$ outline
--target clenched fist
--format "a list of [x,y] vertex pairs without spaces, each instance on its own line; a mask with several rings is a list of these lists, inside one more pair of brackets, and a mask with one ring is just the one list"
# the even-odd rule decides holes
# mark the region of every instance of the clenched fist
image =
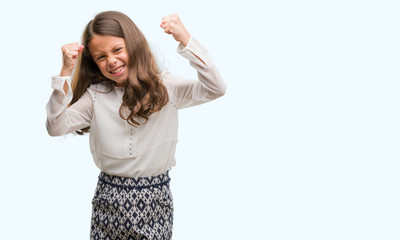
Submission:
[[174,37],[174,39],[182,44],[182,45],[186,46],[188,43],[190,39],[190,35],[188,31],[186,30],[179,17],[177,14],[171,14],[173,15],[169,15],[162,18],[162,21],[160,25],[164,30],[165,33],[170,34]]
[[77,43],[69,43],[71,44],[66,44],[61,47],[62,52],[63,56],[63,64],[60,76],[69,76],[71,75],[74,68],[77,60],[79,56],[82,52],[84,48],[84,46]]

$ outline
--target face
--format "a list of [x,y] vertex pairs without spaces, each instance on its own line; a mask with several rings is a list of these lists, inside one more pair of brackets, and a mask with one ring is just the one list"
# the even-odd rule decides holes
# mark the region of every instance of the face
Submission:
[[88,46],[92,57],[99,68],[102,74],[107,78],[115,82],[117,86],[125,86],[127,82],[129,70],[128,68],[129,60],[124,38],[106,35],[95,35],[89,42]]

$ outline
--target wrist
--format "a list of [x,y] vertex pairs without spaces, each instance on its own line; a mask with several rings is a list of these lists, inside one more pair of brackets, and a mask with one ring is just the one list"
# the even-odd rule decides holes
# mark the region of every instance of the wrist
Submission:
[[62,69],[60,73],[60,76],[71,76],[72,75],[72,71],[74,70],[66,69]]
[[186,34],[185,34],[179,42],[185,47],[188,45],[191,35],[188,33]]

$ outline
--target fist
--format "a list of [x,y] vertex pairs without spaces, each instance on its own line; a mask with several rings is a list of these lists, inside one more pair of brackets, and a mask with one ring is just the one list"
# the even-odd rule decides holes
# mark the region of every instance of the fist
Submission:
[[60,76],[69,76],[71,75],[79,56],[82,52],[84,48],[84,46],[77,43],[69,43],[71,44],[66,44],[61,47],[63,58],[63,65]]
[[185,46],[187,45],[190,39],[190,35],[182,23],[178,15],[176,14],[171,14],[173,15],[169,15],[162,18],[162,21],[160,25],[164,30],[165,33],[170,34],[174,37],[175,40],[181,43]]

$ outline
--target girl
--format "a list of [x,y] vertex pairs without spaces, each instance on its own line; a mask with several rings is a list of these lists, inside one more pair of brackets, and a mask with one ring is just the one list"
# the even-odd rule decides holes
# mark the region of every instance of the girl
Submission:
[[[74,132],[81,134],[89,132],[90,148],[95,164],[101,170],[93,202],[91,225],[91,239],[171,239],[172,234],[173,214],[172,196],[169,187],[169,169],[175,165],[175,151],[177,140],[178,118],[178,109],[192,106],[210,101],[225,94],[225,85],[206,50],[188,33],[177,15],[171,15],[163,18],[160,26],[179,43],[177,51],[197,70],[199,79],[195,81],[186,80],[166,72],[160,72],[145,37],[129,17],[119,12],[107,11],[99,14],[87,24],[82,37],[82,46],[77,43],[62,45],[63,63],[60,75],[52,77],[52,86],[54,90],[47,105],[47,119],[46,126],[50,136],[58,136]],[[71,75],[75,67],[74,75],[71,83]]]

